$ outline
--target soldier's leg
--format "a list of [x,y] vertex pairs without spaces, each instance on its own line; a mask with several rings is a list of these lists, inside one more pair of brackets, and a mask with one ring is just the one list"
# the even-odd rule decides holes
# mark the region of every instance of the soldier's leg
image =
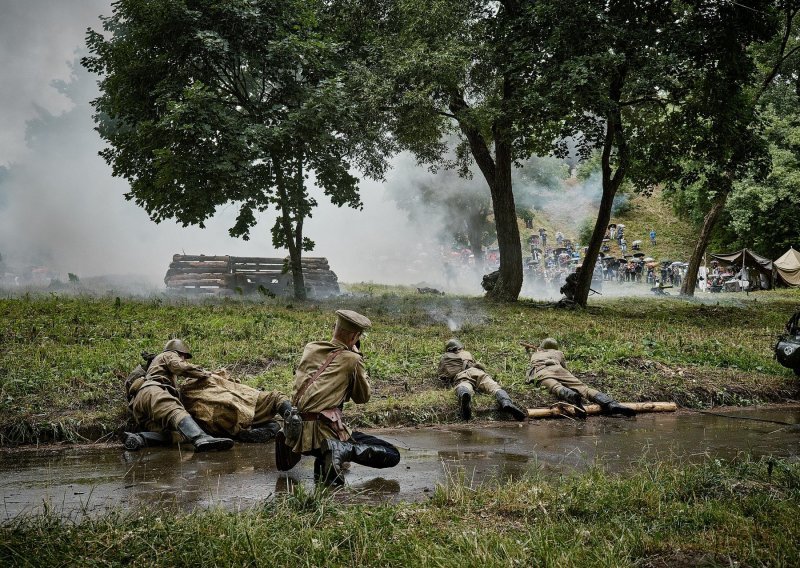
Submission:
[[323,459],[315,461],[315,478],[329,484],[340,485],[344,483],[342,472],[344,462],[351,462],[374,468],[386,468],[396,466],[400,459],[400,455],[396,447],[382,439],[359,432],[353,432],[350,439],[344,442],[332,437],[324,441],[321,447]]
[[249,428],[241,430],[237,435],[238,440],[248,443],[266,443],[274,438],[282,427],[275,419],[277,415],[283,416],[284,412],[292,409],[288,397],[277,391],[261,392],[257,398],[253,422]]
[[495,396],[498,406],[501,411],[508,412],[515,419],[521,421],[527,417],[527,412],[520,407],[514,404],[507,392],[501,388],[499,384],[491,378],[488,374],[484,374],[477,383],[477,390]]
[[545,388],[560,400],[567,402],[576,408],[580,417],[585,417],[586,415],[582,402],[582,398],[580,393],[563,385],[560,381],[553,378],[546,378],[539,381],[537,384]]
[[291,403],[288,397],[278,391],[273,391],[269,392],[264,392],[260,393],[256,403],[255,413],[252,424],[254,428],[274,421],[277,415],[283,417],[284,412],[291,409]]
[[458,376],[454,388],[458,402],[460,415],[463,420],[469,420],[471,417],[471,401],[474,394],[474,388],[472,383],[467,376],[459,379]]
[[223,450],[232,448],[233,440],[226,438],[215,438],[205,433],[185,409],[179,399],[165,388],[155,385],[143,387],[137,394],[132,403],[135,415],[140,414],[156,424],[160,424],[163,429],[175,429],[194,445],[196,451]]
[[592,399],[599,391],[584,384],[570,373],[566,372],[563,376],[559,376],[557,380],[561,385],[579,393],[584,399]]

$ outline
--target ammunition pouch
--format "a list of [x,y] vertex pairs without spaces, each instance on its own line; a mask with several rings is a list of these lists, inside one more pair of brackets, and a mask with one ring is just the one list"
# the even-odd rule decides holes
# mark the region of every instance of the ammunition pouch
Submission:
[[783,366],[792,369],[800,369],[800,335],[791,336],[785,335],[781,336],[775,347],[775,356],[777,361]]

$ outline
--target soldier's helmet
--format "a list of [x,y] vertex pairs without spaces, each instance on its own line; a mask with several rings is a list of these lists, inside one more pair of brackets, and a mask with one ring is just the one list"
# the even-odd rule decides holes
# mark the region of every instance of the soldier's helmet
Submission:
[[558,343],[555,339],[551,338],[548,337],[543,340],[540,345],[540,349],[558,349]]
[[456,352],[462,350],[464,347],[462,343],[458,339],[452,338],[446,344],[445,348],[447,352]]
[[166,343],[164,348],[164,352],[173,351],[177,352],[183,355],[187,358],[192,358],[192,355],[187,345],[180,339],[171,339]]

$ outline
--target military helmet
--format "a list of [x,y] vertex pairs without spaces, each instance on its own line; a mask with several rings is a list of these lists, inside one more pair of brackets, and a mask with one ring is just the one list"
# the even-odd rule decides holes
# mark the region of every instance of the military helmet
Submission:
[[555,339],[548,337],[543,340],[540,344],[540,349],[558,349],[558,343]]
[[445,348],[447,352],[454,351],[458,351],[464,348],[463,344],[457,339],[451,338],[446,344]]
[[177,352],[180,354],[184,355],[187,359],[192,357],[191,353],[187,345],[180,339],[171,339],[166,343],[164,348],[164,352],[173,351]]

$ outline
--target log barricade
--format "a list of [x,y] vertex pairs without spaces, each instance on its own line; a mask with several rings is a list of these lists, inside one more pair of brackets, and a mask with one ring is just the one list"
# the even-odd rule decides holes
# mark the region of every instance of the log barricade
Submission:
[[[174,254],[164,280],[169,290],[188,294],[266,293],[281,296],[290,296],[294,294],[293,280],[288,258],[245,257],[190,255]],[[309,297],[320,298],[339,294],[338,277],[330,269],[327,259],[323,257],[309,257],[302,260],[305,287]]]

